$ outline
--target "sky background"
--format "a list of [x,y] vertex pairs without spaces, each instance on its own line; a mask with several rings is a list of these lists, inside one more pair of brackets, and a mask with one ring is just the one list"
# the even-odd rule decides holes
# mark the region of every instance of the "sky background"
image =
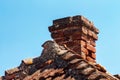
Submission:
[[100,30],[98,42],[97,40],[97,62],[103,65],[108,71],[109,72],[113,74],[120,74],[120,0],[69,0],[0,0],[0,75],[4,75],[4,71],[8,69],[13,68],[20,65],[22,59],[24,59],[38,56],[40,55],[43,48],[41,46],[45,41],[50,40],[51,40],[50,34],[48,30],[48,26],[52,25],[52,20],[69,16],[82,15],[89,19],[91,21],[93,21],[95,26]]

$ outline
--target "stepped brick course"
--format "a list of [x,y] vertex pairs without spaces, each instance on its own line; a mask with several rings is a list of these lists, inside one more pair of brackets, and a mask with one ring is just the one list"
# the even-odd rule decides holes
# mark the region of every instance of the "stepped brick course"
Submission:
[[96,51],[95,46],[96,48],[96,44],[95,42],[98,38],[97,33],[98,35],[99,31],[98,29],[94,27],[93,23],[86,19],[85,17],[81,16],[75,16],[71,17],[68,17],[56,20],[53,21],[53,25],[49,27],[49,30],[51,33],[52,38],[56,41],[59,45],[66,44],[67,47],[79,54],[85,59],[91,62],[96,62],[96,54],[95,56]]

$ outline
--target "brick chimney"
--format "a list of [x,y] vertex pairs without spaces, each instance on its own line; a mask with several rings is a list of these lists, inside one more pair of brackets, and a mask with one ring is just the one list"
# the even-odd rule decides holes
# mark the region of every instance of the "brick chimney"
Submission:
[[49,31],[51,32],[51,36],[59,45],[63,45],[64,44],[69,48],[77,53],[81,55],[82,58],[90,62],[91,62],[95,63],[96,61],[96,53],[95,55],[96,51],[96,44],[95,42],[98,38],[97,33],[98,35],[99,31],[97,28],[95,28],[93,23],[84,17],[79,15],[79,16],[68,17],[59,19],[53,21],[53,25],[49,27]]

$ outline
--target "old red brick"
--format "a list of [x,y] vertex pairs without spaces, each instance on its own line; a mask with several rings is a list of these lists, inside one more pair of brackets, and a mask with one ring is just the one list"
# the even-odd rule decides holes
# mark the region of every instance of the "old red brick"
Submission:
[[78,53],[81,53],[81,49],[80,46],[74,45],[76,46],[73,46],[72,50]]
[[73,19],[75,22],[83,22],[81,23],[88,27],[94,26],[92,25],[94,24],[87,19],[87,18],[80,16],[74,16]]
[[91,36],[92,36],[92,31],[90,30],[88,30],[88,35]]
[[63,33],[64,36],[68,36],[72,35],[72,34],[71,30],[67,29],[69,30],[65,30]]
[[95,47],[96,47],[96,44],[94,40],[90,40],[90,44]]
[[65,40],[65,38],[63,37],[54,39],[58,44],[64,42]]
[[86,60],[94,63],[97,62],[92,58],[89,56],[88,57],[87,55]]
[[80,40],[80,45],[84,47],[86,47],[86,42],[82,40]]
[[64,24],[68,23],[67,24],[71,23],[71,17],[66,17],[64,18],[53,20],[53,24],[55,25]]
[[88,33],[87,28],[84,26],[82,26],[82,31],[86,36]]
[[90,57],[93,57],[91,58],[96,59],[96,54],[91,52],[90,55]]
[[81,36],[81,40],[85,41],[86,42],[89,40],[87,35],[86,35],[82,33]]
[[81,32],[81,27],[76,26],[72,26],[71,28],[71,24],[70,26],[64,29],[63,28],[64,34],[64,36],[68,36],[72,35],[72,34],[77,32]]
[[[64,42],[66,43],[61,43],[66,47],[72,49],[74,46],[73,47],[74,43],[72,42]],[[69,45],[69,43],[70,43],[70,44]]]
[[57,38],[64,37],[63,32],[62,30],[58,30],[60,31],[52,32],[51,35],[52,38]]
[[48,29],[50,32],[54,31],[54,27],[53,26],[49,26]]
[[92,52],[94,52],[95,54],[96,50],[95,47],[91,46],[93,45],[87,44],[87,47],[86,48]]
[[96,35],[93,31],[92,36],[95,40],[99,40],[98,39],[97,33]]
[[101,65],[100,64],[96,64],[95,67],[100,71],[106,73],[106,69]]
[[70,31],[74,34],[81,33],[81,27],[77,28],[70,29],[72,30]]
[[81,52],[86,53],[84,54],[88,55],[88,50],[86,48],[82,47],[81,48]]
[[72,36],[71,34],[72,40],[80,40],[81,38],[81,33],[79,31],[78,33],[73,33]]
[[76,44],[72,41],[68,41],[65,43],[68,48],[72,47]]
[[77,46],[81,47],[78,45],[80,45],[78,41],[77,40],[75,41],[68,41],[64,43],[68,46],[66,47],[72,47]]
[[54,25],[49,27],[49,31],[52,32],[64,29],[70,26],[70,24],[60,24],[58,25]]
[[82,52],[80,54],[82,58],[86,60],[86,53]]
[[99,32],[99,31],[94,25],[94,31],[97,35]]

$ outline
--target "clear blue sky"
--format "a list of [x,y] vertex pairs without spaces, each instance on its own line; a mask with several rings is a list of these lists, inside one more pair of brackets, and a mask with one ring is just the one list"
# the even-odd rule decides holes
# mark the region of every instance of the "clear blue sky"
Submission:
[[68,16],[81,15],[85,16],[85,17],[94,22],[95,26],[100,30],[99,39],[97,42],[97,62],[101,64],[106,67],[106,68],[110,73],[115,74],[120,73],[120,62],[119,64],[120,58],[120,0],[81,0],[32,0],[0,0],[0,75],[3,75],[5,70],[18,66],[21,62],[21,60],[26,58],[39,56],[41,53],[42,49],[41,45],[47,40],[51,40],[50,34],[48,30],[48,26],[52,25],[52,20]]

